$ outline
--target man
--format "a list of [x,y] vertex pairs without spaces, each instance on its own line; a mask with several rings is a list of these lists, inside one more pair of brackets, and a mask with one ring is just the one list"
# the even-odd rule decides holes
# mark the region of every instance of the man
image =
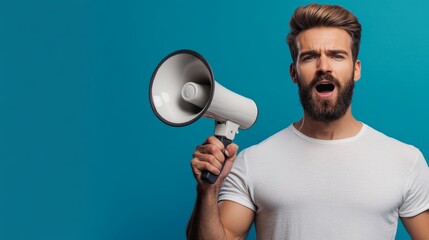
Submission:
[[[188,225],[187,236],[191,239],[244,239],[252,223],[255,222],[257,239],[394,239],[399,216],[412,239],[429,239],[429,169],[423,156],[418,149],[388,137],[353,118],[350,105],[355,81],[360,80],[361,64],[357,58],[360,44],[361,26],[355,16],[344,8],[336,6],[311,4],[296,10],[290,21],[291,31],[287,38],[293,61],[290,67],[290,74],[293,82],[298,84],[300,98],[304,111],[302,119],[259,144],[242,151],[235,160],[238,145],[230,144],[226,148],[214,137],[209,137],[203,145],[197,147],[191,164],[197,183],[197,198],[194,211]],[[224,161],[225,165],[216,183],[212,185],[200,180],[201,172],[206,170],[218,175]]]

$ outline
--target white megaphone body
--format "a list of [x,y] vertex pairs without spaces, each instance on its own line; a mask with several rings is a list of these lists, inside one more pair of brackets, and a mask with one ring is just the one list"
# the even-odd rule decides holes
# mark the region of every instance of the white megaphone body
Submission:
[[[188,50],[180,50],[172,53],[167,56],[159,63],[152,76],[150,84],[149,93],[151,107],[158,118],[165,123],[172,126],[185,126],[194,122],[201,117],[211,118],[215,120],[215,127],[214,134],[226,146],[231,143],[239,129],[246,129],[252,126],[256,121],[258,112],[257,107],[254,101],[250,99],[237,94],[225,88],[214,80],[213,73],[208,63],[201,55],[194,51]],[[203,180],[213,184],[219,176],[206,171],[200,176]]]

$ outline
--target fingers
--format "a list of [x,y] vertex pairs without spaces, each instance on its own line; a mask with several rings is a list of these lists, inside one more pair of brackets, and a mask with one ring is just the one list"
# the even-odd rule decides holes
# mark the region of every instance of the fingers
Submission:
[[222,150],[224,149],[224,145],[223,144],[219,139],[214,136],[209,136],[211,137],[208,137],[204,143],[204,145],[207,144],[212,144],[216,146],[218,148]]
[[201,172],[205,170],[207,170],[217,175],[220,171],[222,168],[222,164],[224,160],[224,159],[223,155],[221,159],[217,158],[213,155],[196,151],[197,152],[194,152],[193,156],[197,165],[195,167]]
[[236,155],[239,147],[237,147],[239,146],[233,143],[230,144],[226,147],[225,152],[224,150],[226,156],[229,158],[235,158]]
[[[225,148],[223,144],[219,139],[214,136],[210,136],[205,142],[205,144],[212,144],[218,147],[228,158],[231,157],[235,157],[238,150],[238,145],[237,145],[233,143],[230,144]],[[223,155],[223,153],[221,157],[225,156]]]
[[216,175],[220,174],[221,170],[220,172],[221,169],[213,166],[213,165],[208,162],[202,161],[197,158],[195,158],[191,161],[191,165],[194,172],[194,174],[198,179],[199,181],[199,175],[200,177],[203,171],[208,171]]
[[225,163],[221,173],[220,172],[219,178],[223,179],[227,177],[227,176],[230,172],[233,166],[233,164],[236,158],[236,155],[238,151],[238,147],[236,144],[232,143],[226,147],[225,152],[226,154],[228,151],[229,155],[225,161]]
[[[204,144],[197,146],[196,150],[193,154],[193,158],[191,161],[191,166],[195,177],[196,177],[199,182],[202,171],[208,171],[218,176],[221,172],[224,161],[231,161],[231,162],[235,159],[238,148],[237,144],[230,144],[225,148],[222,142],[213,136],[207,138]],[[222,173],[225,172],[224,177],[228,174],[233,164],[229,167],[228,171],[222,171]],[[224,158],[226,154],[226,159]]]
[[221,164],[224,160],[224,156],[223,152],[224,147],[222,143],[217,138],[212,136],[213,137],[209,137],[203,145],[201,145],[197,146],[195,153],[200,153],[204,154],[213,155]]

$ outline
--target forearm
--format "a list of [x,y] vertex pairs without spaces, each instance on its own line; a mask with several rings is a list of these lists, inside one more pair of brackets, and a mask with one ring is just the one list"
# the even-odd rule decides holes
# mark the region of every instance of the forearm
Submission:
[[211,185],[208,189],[198,190],[197,197],[195,205],[194,210],[191,217],[187,227],[187,238],[191,240],[219,240],[226,239],[226,234],[222,224],[220,220],[219,214],[218,203],[218,196],[219,188]]

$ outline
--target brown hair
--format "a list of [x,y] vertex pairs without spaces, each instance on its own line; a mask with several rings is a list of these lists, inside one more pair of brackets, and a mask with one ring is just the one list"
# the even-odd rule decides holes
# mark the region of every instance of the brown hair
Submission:
[[297,35],[303,31],[317,27],[333,27],[345,30],[352,38],[352,54],[354,62],[357,58],[360,46],[361,30],[361,25],[355,15],[343,7],[335,5],[321,5],[313,3],[306,6],[300,7],[296,9],[290,21],[290,32],[287,37],[287,41],[291,54],[293,62],[295,63],[297,59],[298,49],[297,50],[296,39]]

